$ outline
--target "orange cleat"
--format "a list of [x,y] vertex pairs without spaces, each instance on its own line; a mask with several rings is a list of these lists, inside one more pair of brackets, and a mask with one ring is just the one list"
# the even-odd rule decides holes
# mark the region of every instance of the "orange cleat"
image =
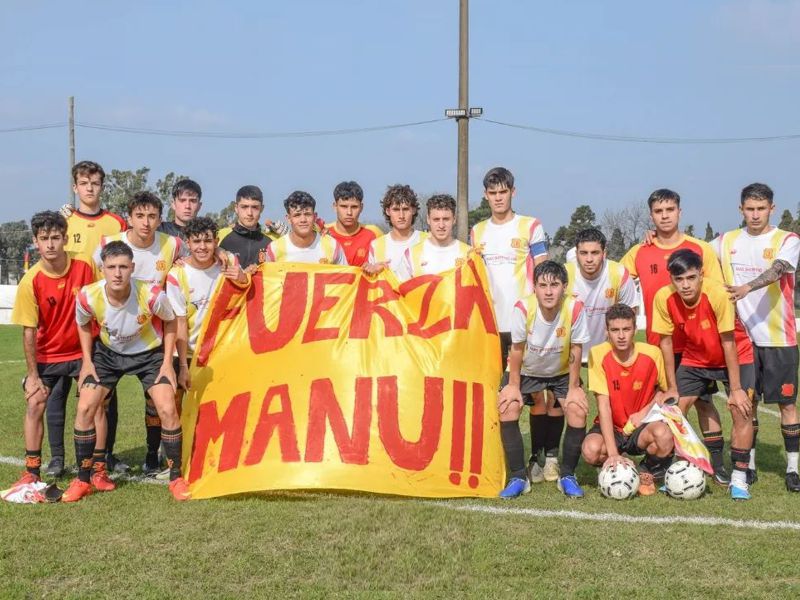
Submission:
[[112,491],[116,489],[116,485],[114,481],[110,479],[107,470],[103,467],[95,469],[91,476],[91,483],[94,487],[96,491],[103,492]]
[[71,481],[69,486],[63,494],[61,498],[61,502],[75,502],[92,493],[92,486],[90,483],[81,481],[78,477]]
[[170,482],[169,489],[172,494],[174,499],[178,501],[184,501],[190,499],[191,496],[188,484],[184,478],[180,477]]
[[40,477],[28,471],[24,471],[20,478],[11,486],[14,487],[22,485],[37,483],[42,480]]
[[656,494],[656,489],[655,484],[654,477],[651,473],[643,472],[639,472],[640,480],[640,484],[638,492],[640,496],[651,496]]

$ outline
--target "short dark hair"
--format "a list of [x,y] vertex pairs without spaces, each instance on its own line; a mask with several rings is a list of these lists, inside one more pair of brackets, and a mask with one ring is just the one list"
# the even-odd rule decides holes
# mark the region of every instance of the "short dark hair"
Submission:
[[39,232],[48,232],[54,230],[61,232],[62,234],[66,234],[67,228],[67,221],[60,213],[52,211],[43,211],[34,214],[31,220],[31,228],[34,237],[37,237]]
[[334,189],[333,196],[335,201],[347,199],[355,199],[363,203],[363,190],[357,182],[353,181],[342,181]]
[[391,224],[391,220],[386,213],[391,206],[398,205],[407,205],[415,210],[412,219],[412,224],[416,221],[418,210],[419,212],[419,200],[417,195],[409,185],[396,184],[388,187],[381,202],[381,209],[387,223]]
[[163,204],[160,198],[150,191],[138,191],[129,199],[127,209],[128,215],[131,215],[136,208],[143,206],[149,206],[155,208],[158,212],[160,218],[163,211]]
[[304,191],[298,191],[293,192],[285,199],[284,204],[287,214],[289,213],[291,209],[301,209],[310,208],[314,210],[316,209],[316,202],[312,195]]
[[634,327],[636,324],[636,313],[631,307],[623,303],[616,303],[609,308],[605,315],[605,322],[607,327],[612,320],[616,320],[621,319],[633,321]]
[[79,175],[91,176],[89,175],[99,174],[101,179],[101,183],[103,183],[105,179],[105,173],[102,167],[98,163],[91,161],[82,161],[75,164],[72,168],[72,175],[73,183],[77,183],[77,179]]
[[768,185],[761,183],[753,183],[742,189],[740,204],[743,205],[747,199],[751,199],[761,201],[766,201],[772,206],[774,195],[773,190]]
[[196,217],[188,222],[185,226],[183,232],[186,239],[196,236],[202,235],[204,233],[210,231],[213,237],[216,237],[219,229],[217,224],[213,219],[206,217]]
[[545,260],[537,265],[534,269],[533,276],[534,283],[538,281],[541,278],[548,276],[567,285],[568,281],[568,275],[565,267],[561,264],[553,260]]
[[577,232],[575,240],[576,249],[581,243],[592,242],[600,243],[602,249],[605,250],[607,241],[605,236],[598,228],[588,228]]
[[132,262],[133,258],[133,252],[131,248],[122,241],[117,240],[110,242],[103,247],[100,254],[101,261],[104,262],[109,258],[120,256],[127,256]]
[[672,201],[678,206],[680,206],[680,196],[677,192],[664,188],[658,189],[651,193],[648,199],[648,208],[651,209],[656,202]]
[[484,189],[487,190],[493,187],[505,187],[511,190],[514,186],[514,176],[509,170],[503,167],[496,167],[489,170],[484,177],[483,182]]
[[200,185],[196,182],[188,178],[186,179],[182,179],[175,183],[172,190],[172,198],[175,199],[181,194],[179,193],[186,191],[195,193],[200,200],[202,197],[202,190]]
[[247,185],[240,187],[236,194],[236,203],[243,199],[255,200],[262,204],[263,204],[263,194],[261,190],[258,186],[252,185]]
[[679,276],[692,269],[697,269],[702,272],[703,266],[703,258],[696,252],[687,248],[683,248],[672,253],[669,257],[667,263],[667,269],[671,276]]
[[451,195],[445,194],[435,194],[428,198],[426,205],[426,207],[429,214],[432,209],[449,210],[455,215],[456,211],[456,201]]

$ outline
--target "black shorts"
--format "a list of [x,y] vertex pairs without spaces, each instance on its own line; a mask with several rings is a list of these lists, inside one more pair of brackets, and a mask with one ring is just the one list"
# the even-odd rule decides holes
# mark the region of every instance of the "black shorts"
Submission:
[[100,342],[96,340],[93,352],[93,363],[100,382],[93,382],[90,377],[83,383],[97,383],[109,389],[115,388],[119,380],[125,375],[134,375],[138,377],[145,391],[157,383],[169,383],[165,380],[156,381],[157,376],[163,364],[164,356],[162,347],[153,350],[131,355],[118,354]]
[[791,404],[796,404],[798,380],[798,364],[799,358],[797,346],[787,347],[761,347],[753,344],[754,355],[756,400],[763,399],[764,403]]
[[[617,449],[620,454],[626,454],[630,456],[637,456],[645,454],[645,450],[638,447],[638,439],[644,429],[649,423],[642,423],[628,436],[626,436],[615,428],[614,435]],[[587,433],[587,435],[595,433],[603,435],[599,423],[595,423]]]
[[[51,389],[54,387],[58,380],[64,377],[77,378],[80,372],[82,364],[82,359],[75,359],[75,360],[53,363],[37,363],[37,372],[44,385]],[[24,392],[27,375],[22,381],[22,387]]]
[[[676,371],[678,392],[681,397],[701,397],[709,390],[710,384],[716,388],[716,382],[721,381],[725,387],[726,393],[730,393],[730,388],[727,368],[704,368],[681,365]],[[755,370],[753,364],[745,364],[739,366],[740,374],[741,388],[752,398],[755,385]]]
[[501,350],[501,368],[505,373],[508,365],[508,357],[512,343],[511,338],[510,332],[500,332],[499,335]]
[[[700,400],[708,402],[713,402],[713,395],[718,391],[718,387],[716,381],[714,380],[708,382],[708,388],[698,395]],[[677,375],[677,371],[681,364],[682,358],[682,353],[674,353],[674,367]]]
[[569,387],[569,374],[564,374],[553,377],[538,377],[522,375],[520,385],[520,391],[523,396],[524,403],[529,406],[534,405],[530,394],[548,390],[552,392],[555,398],[554,408],[560,408],[559,399],[566,398]]

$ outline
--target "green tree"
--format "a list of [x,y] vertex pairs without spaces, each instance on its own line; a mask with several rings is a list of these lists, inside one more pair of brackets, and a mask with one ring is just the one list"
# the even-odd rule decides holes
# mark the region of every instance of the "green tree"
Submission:
[[183,175],[177,175],[173,172],[169,172],[161,179],[156,182],[154,191],[159,197],[168,209],[167,213],[166,220],[170,221],[174,220],[174,211],[171,206],[172,200],[172,190],[175,184],[179,181],[188,178]]
[[476,224],[481,221],[491,217],[491,209],[485,196],[480,202],[479,206],[469,211],[468,216],[468,225],[470,229]]
[[684,233],[689,236],[694,237],[695,235],[694,226],[695,225],[691,224],[684,229]]
[[716,237],[712,228],[709,221],[707,224],[704,237],[705,241],[711,241]]
[[559,227],[553,239],[553,245],[565,249],[571,248],[574,244],[577,233],[586,228],[595,227],[596,215],[589,205],[580,205],[573,212],[568,226],[563,226]]
[[778,227],[786,231],[794,231],[795,225],[795,221],[791,212],[787,209],[785,209],[782,214]]
[[608,258],[615,261],[619,261],[623,257],[627,250],[623,234],[620,228],[615,227],[606,248]]
[[18,282],[23,273],[23,263],[25,251],[32,245],[32,233],[26,221],[13,221],[0,224],[0,283],[5,284]]
[[131,196],[137,192],[148,189],[147,184],[147,180],[150,170],[148,167],[143,167],[135,171],[113,169],[106,177],[104,185],[102,198],[104,206],[110,211],[122,216],[127,215],[127,205]]

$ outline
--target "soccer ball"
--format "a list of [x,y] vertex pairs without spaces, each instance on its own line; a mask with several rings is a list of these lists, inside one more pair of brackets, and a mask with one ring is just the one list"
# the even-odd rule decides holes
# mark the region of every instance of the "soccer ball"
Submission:
[[665,485],[667,494],[674,498],[691,500],[698,498],[704,493],[706,486],[706,482],[705,473],[697,466],[687,461],[679,461],[674,463],[667,469],[665,477]]
[[626,463],[622,463],[613,468],[605,468],[601,469],[598,479],[598,485],[602,494],[606,497],[618,500],[623,500],[631,498],[637,494],[640,482],[638,471],[635,467]]

